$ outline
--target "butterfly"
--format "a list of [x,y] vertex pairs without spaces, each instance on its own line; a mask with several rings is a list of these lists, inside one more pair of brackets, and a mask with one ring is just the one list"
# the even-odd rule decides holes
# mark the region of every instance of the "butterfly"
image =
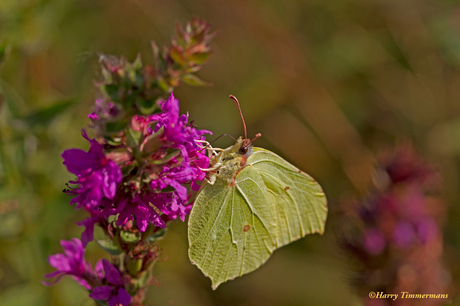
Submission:
[[246,138],[246,128],[238,101],[234,96],[230,96],[237,104],[244,126],[245,138],[240,137],[233,146],[223,149],[218,149],[207,146],[211,153],[208,179],[201,185],[192,208],[188,222],[189,258],[212,282],[212,288],[216,289],[221,283],[255,270],[265,263],[275,250],[308,234],[323,233],[327,215],[327,203],[325,195],[318,183],[311,177],[271,151],[251,146],[252,142],[262,135],[258,134],[252,141]]

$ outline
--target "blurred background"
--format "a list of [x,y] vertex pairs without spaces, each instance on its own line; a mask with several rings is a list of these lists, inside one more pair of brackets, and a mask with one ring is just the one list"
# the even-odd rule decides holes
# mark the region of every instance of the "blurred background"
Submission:
[[[149,288],[147,302],[156,305],[361,305],[350,284],[351,266],[337,244],[336,236],[340,222],[340,204],[343,199],[364,197],[372,176],[375,155],[402,142],[413,142],[418,151],[436,166],[443,179],[442,196],[444,200],[444,265],[452,277],[451,297],[459,285],[460,229],[460,62],[460,3],[452,0],[340,0],[233,1],[211,0],[98,0],[1,0],[0,5],[0,42],[6,40],[11,48],[0,69],[0,305],[68,305],[72,306],[93,305],[86,291],[68,277],[52,288],[41,285],[44,273],[51,272],[46,257],[61,251],[58,240],[79,237],[82,229],[74,224],[86,216],[69,205],[70,198],[61,192],[71,177],[62,165],[61,152],[70,147],[89,148],[79,130],[89,124],[87,117],[97,94],[92,81],[99,79],[98,53],[123,55],[132,61],[139,52],[145,64],[152,60],[150,40],[165,44],[173,33],[176,20],[183,24],[195,16],[207,20],[217,32],[210,61],[198,75],[213,83],[212,87],[180,86],[175,92],[181,103],[181,113],[188,112],[199,128],[213,130],[215,137],[225,132],[236,137],[244,133],[237,109],[227,95],[234,94],[240,100],[250,136],[263,133],[256,145],[274,151],[318,180],[328,196],[330,211],[324,236],[309,236],[276,251],[268,262],[257,271],[212,290],[210,281],[187,259],[186,223],[174,222],[162,244],[164,261],[157,263],[154,271],[160,286]],[[92,242],[87,251],[87,258],[92,263],[105,254]],[[224,137],[215,144],[225,148],[233,143]]]

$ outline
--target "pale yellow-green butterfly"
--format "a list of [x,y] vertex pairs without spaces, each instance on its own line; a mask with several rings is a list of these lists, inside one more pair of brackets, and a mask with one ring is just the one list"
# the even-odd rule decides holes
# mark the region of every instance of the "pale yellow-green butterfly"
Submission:
[[325,195],[317,182],[311,177],[272,152],[261,148],[252,147],[252,143],[260,134],[252,140],[247,139],[246,128],[238,101],[234,96],[229,96],[236,102],[244,125],[245,139],[240,137],[233,146],[223,149],[212,148],[207,142],[207,148],[211,153],[208,179],[202,185],[195,200],[188,222],[189,258],[202,272],[212,280],[212,286],[215,290],[221,283],[255,270],[268,260],[273,251],[308,234],[315,233],[323,234],[327,213],[327,204]]

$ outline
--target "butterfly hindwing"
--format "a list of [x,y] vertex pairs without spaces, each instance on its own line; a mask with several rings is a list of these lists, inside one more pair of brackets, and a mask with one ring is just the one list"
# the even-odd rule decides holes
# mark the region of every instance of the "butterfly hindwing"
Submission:
[[221,283],[238,276],[251,272],[267,261],[275,247],[276,235],[275,219],[272,213],[272,207],[264,181],[257,171],[251,166],[246,166],[238,174],[234,185],[230,186],[225,180],[220,179],[213,185],[205,183],[195,201],[189,220],[189,258],[195,264],[212,280],[213,288],[215,288]]
[[318,183],[311,177],[272,152],[261,148],[254,148],[253,154],[247,160],[263,179],[264,184],[268,191],[272,212],[275,217],[277,232],[276,239],[278,248],[311,233],[323,233],[327,214],[327,205],[325,195]]

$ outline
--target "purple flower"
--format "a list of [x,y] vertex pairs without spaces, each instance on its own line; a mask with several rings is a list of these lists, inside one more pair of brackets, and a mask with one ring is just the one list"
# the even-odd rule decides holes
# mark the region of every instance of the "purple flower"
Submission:
[[383,235],[379,230],[375,229],[370,229],[365,233],[364,238],[364,246],[367,252],[372,255],[378,255],[382,253],[384,251],[386,243]]
[[124,306],[128,306],[131,301],[131,297],[128,293],[123,287],[123,284],[121,276],[118,270],[107,260],[103,258],[102,262],[105,278],[109,285],[96,287],[88,296],[96,300],[103,300],[107,302],[108,306],[116,306],[120,304]]
[[122,201],[120,202],[119,207],[117,211],[119,214],[116,225],[121,226],[125,225],[127,221],[131,220],[135,217],[138,228],[141,232],[145,231],[149,223],[151,223],[157,226],[164,228],[166,225],[164,221],[160,217],[160,216],[155,209],[148,204],[152,203],[154,206],[156,203],[163,212],[167,212],[165,206],[166,202],[158,203],[155,198],[160,196],[158,195],[149,195],[145,194],[141,195],[135,193],[133,198],[131,197],[127,197]]
[[79,283],[89,291],[91,288],[87,281],[88,277],[91,277],[94,273],[91,268],[91,267],[84,259],[84,253],[85,251],[80,240],[76,238],[74,238],[69,241],[61,240],[61,244],[64,250],[64,254],[57,254],[49,256],[48,260],[50,265],[58,270],[56,271],[45,275],[45,278],[57,278],[52,282],[42,281],[46,286],[52,285],[58,282],[63,275],[71,275]]
[[104,196],[110,199],[114,198],[117,188],[118,183],[122,181],[122,174],[120,169],[115,162],[107,158],[103,151],[103,146],[98,143],[95,139],[90,140],[84,130],[82,130],[82,136],[88,140],[90,144],[90,148],[88,152],[78,149],[70,149],[63,152],[62,156],[64,160],[63,164],[67,167],[68,171],[76,175],[77,181],[70,181],[70,183],[79,185],[79,188],[72,188],[65,193],[78,196],[71,200],[71,204],[75,203],[77,208],[83,207],[90,211],[95,210]]
[[101,99],[97,99],[95,102],[95,110],[93,113],[89,114],[88,115],[89,118],[94,121],[98,121],[104,118],[115,117],[116,117],[119,112],[119,111],[116,106],[112,103],[111,102],[107,103],[105,102]]
[[402,248],[411,246],[413,242],[415,234],[413,225],[409,222],[405,221],[401,221],[396,224],[396,225],[393,231],[393,239],[395,243],[397,246]]
[[186,147],[187,151],[193,148],[200,151],[200,147],[194,141],[203,139],[202,135],[208,133],[212,135],[212,132],[205,130],[197,130],[193,125],[188,123],[189,114],[179,116],[179,101],[174,96],[172,92],[170,96],[167,100],[162,102],[161,107],[163,113],[150,116],[149,119],[157,122],[154,132],[158,132],[162,128],[164,129],[162,137],[164,142],[170,143],[172,147],[177,148]]
[[93,240],[94,229],[94,225],[105,219],[107,217],[102,213],[91,213],[93,214],[89,217],[77,223],[78,226],[84,226],[85,228],[81,236],[81,240],[85,248],[89,242]]

